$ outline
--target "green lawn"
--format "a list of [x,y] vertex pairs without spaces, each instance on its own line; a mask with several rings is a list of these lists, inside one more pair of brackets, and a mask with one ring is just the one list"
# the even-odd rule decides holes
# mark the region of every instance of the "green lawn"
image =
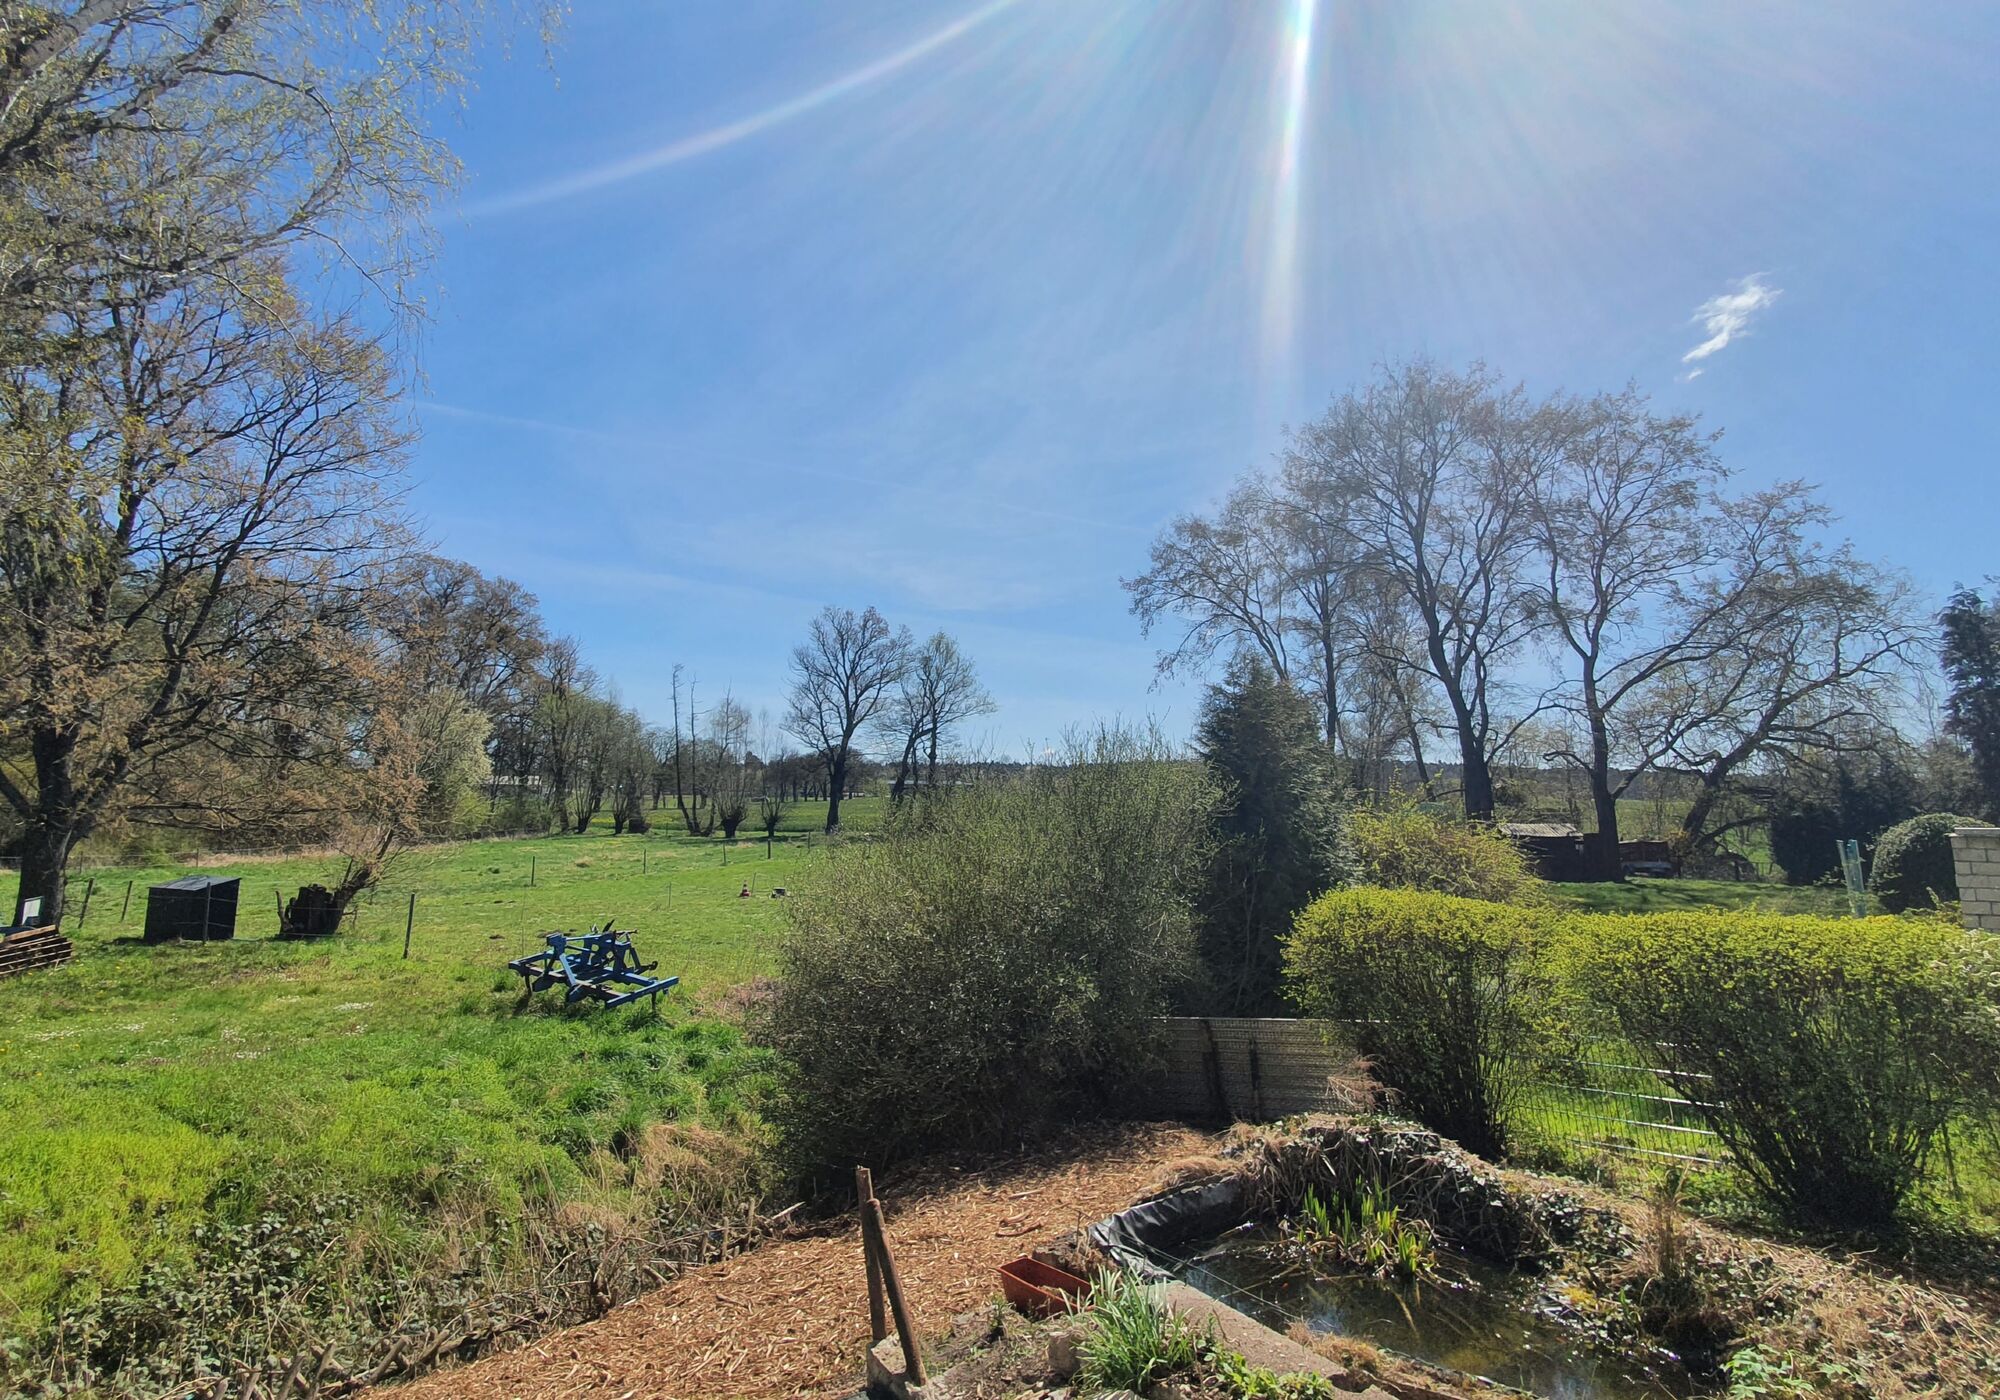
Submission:
[[[276,893],[334,873],[324,861],[251,862],[203,871],[243,877],[237,940],[204,946],[139,944],[145,888],[184,869],[99,870],[73,965],[0,983],[0,1336],[32,1337],[56,1310],[135,1282],[147,1263],[191,1263],[199,1227],[250,1219],[270,1203],[311,1199],[356,1202],[379,1249],[412,1261],[436,1257],[443,1241],[505,1261],[524,1201],[566,1202],[629,1219],[665,1210],[637,1149],[651,1124],[674,1123],[755,1141],[769,1073],[763,1054],[745,1046],[722,994],[772,967],[781,904],[768,893],[824,857],[799,840],[723,842],[593,835],[468,843],[415,854],[361,905],[356,934],[320,943],[276,943]],[[608,918],[636,931],[641,954],[684,981],[659,1007],[565,1013],[551,993],[528,1005],[504,962],[538,947],[541,930],[583,928]],[[417,897],[407,961],[402,950],[411,893]],[[878,816],[858,802],[850,830]],[[128,916],[118,919],[127,880],[135,884]],[[801,830],[819,806],[794,808]]]
[[1566,903],[1578,908],[1598,912],[1666,912],[1705,909],[1753,909],[1769,913],[1845,916],[1851,913],[1845,891],[1823,887],[1797,887],[1774,883],[1711,880],[1632,878],[1623,883],[1565,883],[1552,886]]

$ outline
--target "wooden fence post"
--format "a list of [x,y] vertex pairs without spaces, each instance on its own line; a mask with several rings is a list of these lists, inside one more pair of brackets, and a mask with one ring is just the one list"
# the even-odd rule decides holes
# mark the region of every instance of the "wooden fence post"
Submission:
[[416,892],[412,891],[409,898],[408,914],[406,921],[406,933],[402,956],[406,960],[409,955],[414,918],[414,911],[416,903]]
[[81,929],[87,917],[91,896],[94,891],[94,877],[90,877],[87,882],[86,892],[77,920],[78,928]]
[[[875,1252],[869,1241],[868,1228],[864,1220],[862,1229],[865,1266],[869,1298],[871,1345],[886,1339],[887,1326],[881,1276]],[[857,1166],[855,1170],[858,1212],[865,1212],[866,1205],[873,1200],[872,1174],[867,1167]]]
[[126,916],[129,909],[129,904],[134,882],[129,879],[121,907],[121,912],[119,921],[121,925],[126,922]]
[[531,889],[536,885],[536,856],[531,853],[531,860],[530,883]]
[[872,1199],[862,1204],[865,1244],[873,1248],[905,1359],[905,1379],[910,1385],[923,1386],[926,1382],[918,1337],[887,1242],[884,1219],[879,1200]]

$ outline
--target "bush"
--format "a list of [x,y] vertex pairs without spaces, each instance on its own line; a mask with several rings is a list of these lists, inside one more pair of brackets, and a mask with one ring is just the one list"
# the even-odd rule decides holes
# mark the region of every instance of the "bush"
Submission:
[[1433,815],[1408,802],[1386,806],[1357,808],[1347,816],[1346,830],[1365,883],[1388,888],[1417,889],[1469,899],[1518,904],[1538,904],[1547,900],[1546,889],[1519,848],[1494,828]]
[[1882,1225],[1905,1200],[1949,1120],[1994,1081],[1996,1026],[1990,941],[1935,920],[1828,918],[1692,913],[1633,916],[1574,916],[1562,926],[1562,961],[1574,989],[1676,1086],[1700,1084],[1704,1118],[1759,1190],[1795,1221],[1825,1225]]
[[779,986],[761,1014],[760,1034],[781,1053],[782,1091],[772,1109],[794,1167],[805,1171],[885,1161],[943,1147],[999,1146],[1054,1121],[1111,1106],[1149,1069],[1158,1016],[1193,962],[1191,893],[1201,871],[1209,795],[1199,768],[1124,735],[1107,734],[1019,780],[975,786],[904,807],[880,841],[832,850],[786,905]]
[[1301,915],[1286,946],[1287,977],[1293,999],[1306,1013],[1353,1023],[1356,1043],[1379,1079],[1395,1093],[1397,1108],[1480,1155],[1497,1156],[1505,1149],[1508,1121],[1541,1039],[1536,1017],[1549,992],[1537,956],[1545,916],[1518,907],[1424,892],[1357,888],[1324,895]]
[[1950,833],[1956,828],[1985,825],[1979,820],[1941,813],[1916,816],[1884,831],[1876,845],[1869,887],[1887,910],[1893,913],[1959,899]]

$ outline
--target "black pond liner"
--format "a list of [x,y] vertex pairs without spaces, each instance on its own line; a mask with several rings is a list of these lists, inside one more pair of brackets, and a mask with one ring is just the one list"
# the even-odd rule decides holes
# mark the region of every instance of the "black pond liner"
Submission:
[[[1248,1177],[1234,1176],[1181,1188],[1111,1215],[1086,1228],[1089,1240],[1126,1270],[1151,1282],[1180,1281],[1281,1332],[1292,1322],[1363,1341],[1409,1360],[1532,1394],[1567,1400],[1629,1400],[1699,1393],[1684,1376],[1654,1376],[1624,1357],[1589,1346],[1567,1323],[1537,1306],[1538,1288],[1490,1245],[1483,1257],[1439,1228],[1446,1266],[1464,1280],[1403,1287],[1368,1278],[1318,1276],[1268,1257],[1270,1201]],[[1390,1171],[1420,1160],[1420,1169],[1484,1187],[1490,1179],[1454,1149],[1423,1130],[1383,1132],[1312,1128],[1305,1139],[1278,1147],[1323,1150],[1331,1143],[1350,1164],[1359,1149],[1387,1148]],[[1483,1224],[1500,1198],[1483,1189],[1472,1192]],[[1516,1235],[1524,1247],[1540,1229],[1528,1221]],[[1539,1252],[1529,1246],[1522,1254],[1532,1262]]]

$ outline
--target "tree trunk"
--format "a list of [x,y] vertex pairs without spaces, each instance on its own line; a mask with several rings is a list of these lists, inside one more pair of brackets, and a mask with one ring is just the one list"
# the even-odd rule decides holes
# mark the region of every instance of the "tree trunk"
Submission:
[[839,809],[847,771],[848,757],[847,750],[843,746],[835,754],[829,764],[828,811],[824,830],[829,833],[836,831],[839,825]]
[[21,840],[21,871],[13,922],[20,923],[23,901],[39,895],[43,901],[38,923],[55,925],[63,914],[67,863],[78,841],[86,834],[84,816],[78,812],[72,762],[76,745],[75,736],[57,727],[38,729],[30,738],[37,780],[32,812]]
[[893,783],[890,796],[892,805],[899,805],[902,800],[906,787],[915,765],[915,753],[918,734],[913,730],[906,738],[905,747],[900,758],[897,775]]
[[926,780],[927,790],[934,794],[937,782],[938,754],[938,735],[936,727],[932,727],[929,733],[926,770]]
[[1592,724],[1592,760],[1589,774],[1593,806],[1597,825],[1597,838],[1590,863],[1594,879],[1609,882],[1623,882],[1622,864],[1619,851],[1619,827],[1616,795],[1612,792],[1608,738],[1600,721]]
[[46,818],[38,818],[25,833],[21,847],[19,889],[12,922],[22,922],[21,909],[25,900],[39,895],[43,903],[36,924],[54,924],[60,921],[64,906],[64,890],[67,861],[73,846],[73,837],[66,825],[53,824]]
[[1320,639],[1323,670],[1324,726],[1328,754],[1338,753],[1340,744],[1338,694],[1338,670],[1329,630],[1322,625]]
[[1487,757],[1469,721],[1462,721],[1457,727],[1461,751],[1463,804],[1465,816],[1473,820],[1490,820],[1494,809],[1493,783]]

